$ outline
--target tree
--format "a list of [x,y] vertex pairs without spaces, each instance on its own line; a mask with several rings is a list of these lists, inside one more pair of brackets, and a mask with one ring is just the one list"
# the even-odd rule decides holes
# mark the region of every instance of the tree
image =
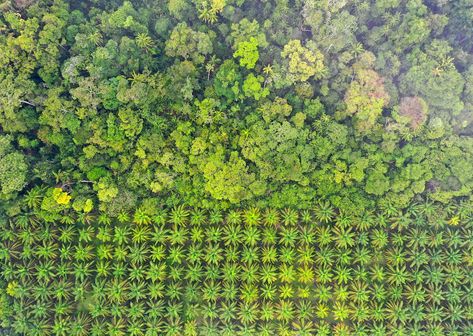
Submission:
[[309,133],[308,129],[298,129],[288,121],[279,122],[275,121],[269,124],[259,121],[249,127],[249,129],[242,132],[240,136],[239,143],[243,156],[247,159],[255,163],[258,168],[261,178],[284,182],[291,181],[295,181],[303,185],[308,185],[309,181],[308,175],[314,168],[313,158],[315,157],[314,147],[311,145]]
[[403,97],[400,102],[398,116],[407,123],[411,129],[415,131],[425,123],[427,116],[428,106],[422,98],[418,97]]
[[240,42],[246,42],[254,38],[256,40],[256,44],[263,48],[267,48],[268,44],[265,33],[261,31],[259,23],[254,19],[251,21],[246,18],[242,18],[238,23],[232,23],[231,28],[231,32],[227,39],[231,39],[231,42],[235,51]]
[[261,113],[263,119],[268,123],[274,120],[281,121],[285,120],[292,112],[292,106],[288,104],[287,100],[283,98],[276,97],[274,101],[265,102],[259,109]]
[[259,57],[258,46],[258,42],[255,37],[250,37],[249,41],[245,41],[239,42],[236,46],[236,50],[233,55],[235,58],[240,56],[240,66],[246,67],[248,69],[253,69]]
[[9,136],[0,135],[0,179],[1,193],[4,197],[22,190],[26,184],[26,176],[28,171],[28,167],[25,156],[22,153],[15,151],[11,143],[12,138]]
[[108,22],[109,28],[114,29],[124,29],[129,30],[137,34],[142,33],[146,33],[147,29],[145,25],[140,22],[142,18],[133,5],[130,1],[124,1],[122,5],[113,12],[109,14],[108,18]]
[[426,48],[425,52],[418,52],[415,56],[415,61],[412,66],[400,79],[400,90],[402,94],[419,96],[424,99],[433,115],[440,117],[446,121],[450,120],[452,116],[458,115],[463,109],[464,105],[461,99],[462,92],[464,87],[464,79],[454,66],[453,59],[449,55],[451,48],[445,41],[434,41]]
[[191,58],[195,63],[203,63],[206,55],[212,52],[212,43],[211,38],[208,34],[192,30],[184,21],[175,26],[168,40],[166,41],[165,48],[166,55],[172,57],[181,57],[185,59]]
[[219,110],[219,102],[212,98],[206,98],[201,101],[196,101],[195,104],[198,108],[197,117],[197,124],[210,124],[217,123],[221,122],[224,118],[224,113]]
[[324,64],[324,56],[316,47],[313,41],[308,41],[305,47],[302,45],[300,40],[291,40],[285,45],[281,55],[284,61],[284,69],[287,71],[286,78],[289,82],[293,83],[306,81],[312,77],[319,79],[323,76]]
[[270,94],[269,93],[269,89],[267,88],[263,88],[261,84],[264,82],[264,78],[261,76],[256,76],[255,77],[253,73],[250,73],[247,77],[243,83],[242,89],[246,97],[255,98],[253,99],[258,100],[265,97]]
[[247,164],[239,155],[236,151],[231,152],[227,158],[223,146],[217,146],[214,153],[209,155],[204,153],[198,156],[194,159],[197,163],[199,168],[202,172],[205,179],[205,190],[215,198],[221,200],[227,200],[232,203],[236,203],[262,195],[266,190],[266,186],[264,182],[257,179],[257,175],[249,171]]
[[217,14],[221,13],[225,6],[225,0],[198,0],[196,4],[199,14],[199,18],[205,22],[211,23],[215,23],[217,20]]
[[236,100],[239,96],[241,91],[241,82],[242,76],[239,72],[239,68],[238,67],[233,60],[226,60],[219,68],[215,76],[214,83],[214,88],[216,93],[220,96],[224,96],[230,101]]
[[37,119],[35,108],[35,104],[29,101],[27,97],[31,94],[31,91],[34,87],[34,83],[31,81],[20,76],[16,76],[12,74],[0,73],[0,124],[3,130],[9,132],[25,132],[34,126],[38,122],[34,119]]
[[384,89],[383,80],[372,68],[375,58],[371,53],[365,53],[361,59],[353,65],[353,69],[355,77],[345,94],[344,100],[346,105],[345,111],[339,112],[338,116],[353,116],[356,131],[360,134],[364,135],[371,131],[382,111],[389,101],[389,96]]
[[387,167],[379,163],[369,174],[366,181],[365,190],[368,193],[378,195],[382,195],[386,193],[389,189],[390,184],[389,179],[385,174],[387,173]]

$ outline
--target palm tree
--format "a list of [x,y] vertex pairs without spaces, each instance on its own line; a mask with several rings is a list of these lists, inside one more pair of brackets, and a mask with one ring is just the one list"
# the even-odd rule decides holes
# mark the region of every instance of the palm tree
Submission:
[[55,335],[61,336],[65,336],[70,334],[69,325],[69,319],[67,318],[57,318],[54,322],[53,326],[52,327],[52,331],[53,331]]
[[153,216],[153,220],[154,224],[159,225],[164,225],[168,219],[166,210],[162,209],[157,209],[155,214]]
[[283,227],[280,232],[280,238],[279,243],[286,247],[289,246],[293,247],[295,245],[298,238],[299,232],[296,227]]
[[228,300],[231,301],[236,299],[238,291],[235,282],[224,282],[223,288],[222,291],[222,297],[226,300]]
[[187,259],[190,264],[195,264],[199,262],[203,255],[202,248],[201,244],[196,244],[194,243],[188,247],[187,252]]
[[178,205],[180,206],[175,206],[171,211],[170,222],[176,225],[181,225],[185,224],[188,218],[189,214],[189,212],[184,205]]
[[59,229],[59,234],[58,241],[62,243],[69,243],[73,240],[76,233],[76,231],[74,227],[70,226],[66,226]]
[[352,332],[349,326],[343,322],[340,322],[336,324],[333,329],[333,335],[336,336],[351,336],[352,334]]
[[207,220],[206,215],[204,210],[200,209],[193,209],[190,214],[190,224],[192,225],[199,226],[205,223],[206,223]]
[[302,264],[311,264],[314,262],[314,258],[315,250],[312,246],[308,245],[302,245],[298,250],[298,255],[299,263]]
[[186,227],[180,226],[175,226],[170,230],[168,231],[168,235],[167,239],[172,245],[177,244],[184,245],[187,239],[187,237],[188,231]]
[[258,286],[254,285],[250,283],[245,283],[240,289],[240,299],[244,301],[246,303],[251,303],[256,302],[259,296]]
[[218,244],[209,244],[207,247],[206,251],[204,254],[204,260],[208,263],[217,265],[222,259],[222,250]]
[[192,227],[190,232],[191,240],[191,241],[195,243],[199,243],[203,241],[204,237],[204,235],[202,227],[198,226],[193,226],[195,227]]
[[219,298],[220,297],[219,293],[220,289],[220,285],[216,282],[212,281],[209,281],[204,283],[204,285],[202,289],[202,298],[208,302],[216,302]]
[[263,217],[264,217],[263,222],[264,225],[270,226],[274,226],[278,224],[279,224],[279,213],[277,209],[270,208],[266,208]]
[[90,324],[91,319],[88,315],[82,312],[79,312],[74,318],[71,322],[70,327],[70,331],[72,336],[84,336],[88,335]]
[[286,208],[282,210],[281,215],[283,222],[284,225],[295,225],[298,223],[299,215],[297,211],[291,208]]
[[345,248],[352,247],[355,243],[354,239],[355,233],[351,232],[351,228],[346,229],[344,228],[335,227],[333,231],[335,235],[335,243],[337,247],[341,248]]
[[136,39],[136,45],[147,52],[151,51],[154,47],[154,42],[150,36],[147,35],[149,34],[144,33],[140,33],[136,36],[135,41]]
[[120,304],[127,301],[128,283],[115,278],[111,281],[106,284],[105,290],[107,294],[107,299],[111,302]]
[[311,211],[305,209],[300,211],[301,221],[301,222],[305,224],[309,224],[312,223],[312,219],[313,220]]
[[273,301],[274,301],[277,295],[277,286],[271,284],[267,284],[260,287],[261,291],[261,297],[266,300]]
[[150,234],[150,228],[147,226],[136,226],[138,227],[134,227],[132,233],[132,242],[137,243],[142,243],[146,242],[149,238]]
[[45,194],[45,187],[43,187],[39,185],[35,186],[27,192],[28,193],[24,196],[23,201],[30,209],[37,209],[40,205]]
[[236,329],[236,325],[233,323],[224,323],[220,329],[220,331],[219,331],[222,336],[231,336],[235,335],[237,331]]
[[151,241],[155,244],[160,244],[164,243],[167,239],[168,235],[168,231],[165,226],[161,224],[162,225],[154,225],[153,227],[153,231],[151,234]]
[[326,202],[319,202],[315,209],[314,210],[314,214],[317,220],[318,220],[323,223],[327,223],[331,221],[335,214],[334,210],[328,201],[324,201]]
[[296,278],[296,272],[294,268],[294,266],[289,263],[284,263],[280,265],[279,270],[279,277],[281,282],[289,283],[293,282]]
[[212,210],[209,215],[209,223],[212,224],[219,224],[223,223],[223,215],[220,210],[214,209],[216,210]]
[[240,320],[242,324],[254,323],[257,319],[257,315],[259,308],[258,303],[253,303],[241,302],[239,308],[237,315]]
[[268,227],[263,229],[263,236],[262,240],[263,244],[276,244],[277,240],[277,230],[273,227]]
[[236,302],[232,301],[223,301],[221,304],[219,311],[219,315],[221,320],[226,323],[229,323],[236,318],[237,314],[237,309]]
[[228,213],[226,219],[227,223],[236,225],[241,223],[241,215],[239,211],[233,210],[229,212]]
[[259,278],[259,272],[258,265],[254,263],[250,263],[245,265],[244,264],[241,268],[240,277],[241,280],[251,284],[257,282]]
[[321,251],[316,251],[315,260],[315,264],[318,266],[329,266],[333,264],[335,255],[333,250],[329,247],[324,247],[319,250]]
[[138,207],[135,211],[133,218],[133,222],[137,224],[138,225],[147,225],[151,223],[152,222],[152,218],[151,217],[146,211],[143,207]]
[[308,336],[313,335],[313,334],[316,330],[312,321],[309,321],[304,320],[297,322],[293,322],[292,325],[294,329],[296,334],[300,336]]
[[321,247],[326,246],[332,242],[332,238],[331,229],[329,226],[318,226],[316,229],[316,240],[317,242]]
[[308,321],[313,320],[314,316],[313,317],[314,308],[313,303],[309,300],[305,299],[301,299],[303,300],[300,300],[296,303],[297,307],[297,316],[299,320],[304,321]]
[[259,224],[261,220],[261,216],[259,208],[253,207],[254,208],[250,208],[244,211],[243,216],[245,220],[245,223],[250,226]]
[[164,281],[166,277],[166,265],[163,263],[159,263],[149,262],[148,267],[145,271],[147,280],[151,280],[153,282],[160,281]]
[[388,243],[388,235],[386,231],[381,229],[375,229],[371,231],[371,243],[374,248],[379,250],[386,246]]
[[112,240],[112,229],[109,224],[99,225],[97,235],[94,237],[96,238],[102,242],[108,242]]
[[220,241],[222,232],[221,228],[217,226],[209,226],[206,231],[205,235],[206,237],[206,241],[209,242],[217,243]]
[[277,272],[276,267],[267,264],[262,266],[260,277],[262,283],[271,284],[277,281]]
[[292,301],[284,300],[280,300],[276,306],[276,319],[287,323],[293,319],[295,314],[294,309],[294,305]]
[[401,213],[397,216],[392,218],[391,221],[391,229],[394,230],[401,231],[409,227],[412,222],[412,220],[409,213]]
[[225,245],[238,245],[241,241],[241,228],[239,225],[235,225],[229,224],[224,229],[224,238]]
[[125,211],[121,211],[117,216],[117,221],[118,219],[119,223],[124,223],[128,222],[130,218],[128,213]]
[[267,323],[259,323],[259,326],[258,335],[263,336],[270,336],[275,334],[275,324],[270,322],[265,322]]
[[389,301],[387,304],[385,309],[386,315],[387,320],[389,320],[391,324],[395,324],[399,322],[403,325],[406,321],[408,317],[408,311],[404,306],[404,302],[402,301],[397,300],[395,301]]
[[246,228],[243,230],[243,242],[248,245],[253,246],[257,244],[259,242],[260,238],[260,234],[259,229],[255,226],[251,226]]
[[178,315],[177,317],[173,317],[167,320],[167,323],[164,324],[163,329],[165,335],[170,336],[177,336],[182,335],[182,328],[183,330],[182,322],[179,318]]
[[129,231],[129,227],[128,226],[124,226],[120,227],[121,226],[116,226],[114,227],[114,231],[113,240],[112,238],[113,243],[120,245],[125,244],[128,242]]
[[290,284],[286,283],[284,284],[279,286],[279,298],[282,299],[292,299],[294,296],[294,290],[292,286]]
[[80,243],[81,242],[90,243],[95,235],[95,231],[93,227],[89,226],[85,226],[87,227],[80,228],[79,231],[79,235],[78,239]]
[[368,288],[368,284],[365,282],[357,281],[351,284],[351,297],[355,305],[367,303],[368,302],[370,298],[370,294],[371,294]]
[[261,255],[261,261],[264,263],[262,264],[275,263],[277,260],[277,249],[273,246],[267,246],[263,247]]
[[225,249],[225,259],[230,262],[234,262],[238,260],[239,256],[239,251],[238,246],[231,246]]
[[310,225],[305,225],[300,228],[300,239],[302,243],[310,245],[315,243],[316,241],[316,232],[314,228],[314,226],[309,224]]
[[354,261],[358,263],[362,266],[368,265],[372,260],[371,252],[368,248],[364,247],[359,247],[359,246],[355,249],[354,254]]
[[338,284],[346,284],[352,279],[351,272],[352,269],[351,268],[341,267],[337,267],[335,271],[335,277],[334,277]]
[[184,336],[198,336],[198,331],[197,324],[195,320],[189,320],[185,322],[184,329]]

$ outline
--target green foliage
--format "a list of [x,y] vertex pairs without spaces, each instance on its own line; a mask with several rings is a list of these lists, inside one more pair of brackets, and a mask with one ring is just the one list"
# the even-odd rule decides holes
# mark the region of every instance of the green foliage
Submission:
[[389,96],[385,91],[382,79],[374,70],[370,69],[374,61],[374,56],[371,54],[364,54],[362,59],[353,66],[355,74],[355,80],[350,85],[345,95],[346,110],[342,114],[354,115],[354,124],[356,131],[362,134],[366,134],[372,130],[378,118],[382,113],[383,108],[389,101]]
[[311,145],[309,139],[309,132],[300,131],[288,121],[279,122],[275,121],[267,125],[261,122],[257,122],[240,136],[239,144],[242,148],[243,157],[255,163],[260,172],[260,176],[264,179],[274,179],[278,181],[295,181],[303,185],[307,185],[309,181],[307,174],[313,170],[314,166],[314,149]]
[[[27,214],[34,225],[25,225],[24,214],[12,217],[11,223],[2,222],[0,263],[1,267],[0,282],[1,324],[12,333],[36,335],[35,325],[58,334],[99,335],[106,329],[154,336],[156,331],[167,330],[174,334],[196,335],[227,334],[229,330],[246,330],[247,334],[273,332],[303,335],[340,334],[359,327],[366,333],[375,335],[397,327],[401,322],[406,333],[427,332],[432,328],[427,319],[449,334],[468,333],[472,301],[465,285],[469,280],[472,266],[471,228],[472,202],[453,203],[446,208],[435,202],[414,203],[407,209],[378,208],[378,214],[368,213],[361,217],[343,214],[328,202],[318,202],[313,211],[262,209],[255,207],[227,211],[203,211],[180,205],[162,209],[156,199],[148,199],[135,209],[133,214],[122,213],[116,219],[100,212],[83,221],[83,216],[65,209],[55,215]],[[24,211],[34,210],[35,206],[25,205]]]
[[312,41],[307,42],[306,46],[302,45],[300,40],[290,40],[284,47],[283,51],[281,52],[281,56],[285,61],[285,66],[284,70],[287,71],[286,76],[287,80],[292,83],[300,81],[306,81],[312,77],[319,79],[323,76],[324,64],[324,56],[316,47]]
[[181,57],[185,59],[192,58],[193,61],[197,63],[202,63],[204,60],[206,55],[212,52],[212,44],[210,36],[204,33],[192,30],[187,24],[182,22],[175,27],[171,33],[170,37],[166,42],[165,52],[167,56],[174,57]]
[[265,33],[261,31],[258,21],[254,20],[251,21],[247,18],[243,18],[237,23],[233,23],[231,26],[231,32],[229,36],[233,42],[234,50],[241,43],[249,40],[256,39],[256,45],[265,48],[269,45],[268,44]]
[[242,88],[243,92],[246,97],[255,98],[253,99],[258,100],[265,97],[270,93],[268,88],[263,88],[261,84],[264,82],[264,78],[261,76],[255,76],[251,72],[246,78],[243,83]]
[[344,211],[359,214],[380,203],[404,206],[419,196],[449,202],[459,197],[472,198],[470,180],[464,176],[471,159],[471,46],[467,39],[467,5],[461,1],[450,3],[411,1],[263,2],[209,0],[167,1],[156,5],[127,1],[106,3],[101,0],[82,6],[70,1],[35,2],[25,1],[6,2],[0,13],[0,126],[15,146],[0,158],[2,210],[12,214],[19,211],[17,199],[27,186],[62,187],[72,198],[69,205],[82,214],[100,210],[110,215],[132,210],[140,199],[166,197],[169,206],[181,201],[194,207],[222,209],[254,203],[265,207],[310,209],[317,200],[329,200]]
[[2,135],[0,137],[0,179],[1,193],[4,197],[22,190],[27,182],[28,165],[25,157],[22,153],[15,151],[11,143],[12,138],[10,136]]
[[252,198],[264,194],[265,190],[265,183],[255,179],[255,174],[248,172],[248,168],[245,161],[238,157],[238,153],[233,151],[227,163],[220,158],[216,157],[210,158],[203,168],[203,173],[206,180],[205,188],[211,195],[217,199],[221,199],[228,200],[233,203],[238,203],[243,200]]
[[216,74],[214,82],[214,87],[215,91],[218,95],[226,97],[229,101],[235,100],[239,97],[241,90],[241,82],[242,76],[239,72],[238,67],[233,60],[226,60],[220,67]]
[[253,36],[247,41],[238,42],[236,46],[236,50],[233,55],[235,58],[240,56],[240,66],[246,67],[248,69],[253,69],[255,66],[259,58],[258,45],[258,41]]
[[449,55],[451,48],[444,42],[434,40],[425,52],[420,52],[416,55],[417,59],[412,66],[401,79],[400,88],[404,94],[415,95],[422,97],[426,102],[435,115],[447,120],[452,116],[458,115],[462,111],[464,104],[461,100],[461,95],[464,85],[464,79],[455,67],[453,60]]
[[472,0],[282,1],[206,0],[127,1],[11,0],[0,3],[0,334],[37,335],[473,335],[472,321],[473,77]]

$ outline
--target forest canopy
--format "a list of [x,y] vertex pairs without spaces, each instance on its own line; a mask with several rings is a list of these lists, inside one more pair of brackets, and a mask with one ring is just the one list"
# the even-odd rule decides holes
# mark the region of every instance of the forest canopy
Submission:
[[473,335],[473,0],[0,0],[0,335],[115,336],[277,335],[298,336]]
[[72,204],[86,198],[95,201],[97,208],[113,216],[132,208],[137,201],[156,196],[198,207],[223,209],[255,203],[261,206],[308,208],[316,200],[327,200],[348,211],[360,214],[382,203],[402,207],[419,197],[444,202],[472,196],[472,48],[466,41],[471,21],[465,14],[471,10],[469,2],[403,1],[269,1],[265,2],[201,0],[137,1],[11,1],[2,2],[0,22],[0,125],[7,147],[0,157],[1,197],[6,207],[13,209],[15,200],[36,185],[59,188],[70,195]]

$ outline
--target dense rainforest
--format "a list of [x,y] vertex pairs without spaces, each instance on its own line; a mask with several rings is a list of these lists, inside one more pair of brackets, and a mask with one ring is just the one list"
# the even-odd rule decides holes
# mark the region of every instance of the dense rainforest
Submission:
[[0,0],[0,335],[440,335],[473,335],[473,50],[473,0]]

